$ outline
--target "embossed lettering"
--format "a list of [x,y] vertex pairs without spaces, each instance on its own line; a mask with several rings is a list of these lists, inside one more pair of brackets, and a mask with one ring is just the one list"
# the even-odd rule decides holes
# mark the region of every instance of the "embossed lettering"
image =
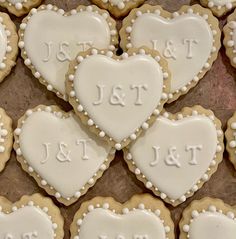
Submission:
[[66,61],[70,61],[72,60],[71,58],[66,49],[67,48],[69,47],[69,43],[67,42],[61,42],[59,46],[59,51],[56,56],[58,60],[62,62]]
[[86,51],[88,48],[93,47],[93,42],[91,41],[86,41],[82,42],[78,42],[77,45],[80,46],[81,46],[82,50],[82,51]]
[[189,151],[191,151],[191,160],[189,162],[190,165],[195,165],[199,164],[197,162],[197,156],[196,158],[197,154],[197,150],[200,150],[198,151],[202,150],[203,146],[201,145],[187,145],[186,148],[187,153]]
[[113,105],[118,105],[125,106],[124,97],[125,99],[125,93],[122,92],[123,88],[121,85],[115,85],[114,87],[113,85],[112,92],[112,93],[110,97],[110,103]]
[[153,49],[156,50],[158,50],[157,43],[159,42],[156,40],[151,40],[152,46],[153,44]]
[[147,91],[148,87],[146,84],[142,85],[141,84],[139,85],[131,85],[131,88],[132,90],[135,89],[137,90],[137,97],[135,103],[135,105],[142,105],[143,103],[141,99],[141,91],[142,89]]
[[[165,163],[169,166],[175,166],[179,168],[181,167],[181,164],[179,160],[180,158],[180,156],[177,151],[177,147],[173,146],[168,148],[167,154],[163,159]],[[197,159],[197,152],[201,150],[202,150],[203,146],[200,144],[198,145],[186,145],[184,148],[186,152],[190,152],[190,156],[188,162],[189,165],[196,165],[198,164]],[[152,146],[152,148],[154,152],[154,160],[149,163],[150,166],[153,167],[157,165],[160,161],[160,150],[161,150],[160,146]]]
[[77,145],[82,144],[83,150],[82,159],[84,160],[88,160],[89,158],[87,154],[87,144],[90,140],[91,142],[91,139],[85,140],[87,139],[81,139],[76,141]]
[[[175,42],[172,40],[166,40],[165,45],[165,47],[163,51],[163,56],[167,58],[170,58],[176,60],[178,55],[177,48],[175,48],[175,45],[180,43],[183,44],[186,49],[186,58],[188,59],[192,59],[194,55],[193,54],[193,49],[195,44],[196,46],[199,42],[199,40],[198,39],[188,38],[184,38],[179,42]],[[154,50],[161,50],[159,49],[158,48],[158,40],[153,39],[151,42],[152,45]]]
[[164,50],[163,55],[167,58],[171,58],[175,60],[177,59],[176,55],[175,54],[176,48],[175,50],[174,43],[172,40],[167,40],[166,42],[166,46]]
[[71,162],[71,160],[69,156],[71,152],[71,151],[68,150],[68,145],[66,143],[62,142],[60,142],[59,145],[59,151],[56,157],[58,161],[63,162]]
[[103,85],[96,85],[98,89],[98,100],[94,102],[93,101],[93,105],[98,105],[102,104],[104,96],[104,90],[105,86]]
[[22,235],[22,239],[33,239],[38,237],[38,235],[37,231],[33,231],[35,232],[31,232],[23,233]]
[[160,157],[159,153],[160,147],[158,146],[154,146],[152,147],[154,151],[154,162],[153,160],[150,164],[150,166],[154,167],[155,166],[159,163],[159,157]]
[[46,45],[47,53],[46,57],[42,60],[45,62],[48,62],[50,60],[52,51],[52,47],[53,43],[51,42],[45,42],[44,44]]
[[183,41],[183,44],[187,44],[187,54],[186,58],[190,59],[193,58],[193,52],[192,47],[193,49],[193,44],[198,44],[198,40],[194,39],[189,39],[185,38]]
[[45,159],[40,162],[42,164],[46,163],[48,161],[49,157],[49,146],[52,144],[50,143],[43,143],[44,148],[45,146],[46,155]]
[[4,238],[5,239],[13,239],[13,235],[12,235],[9,233],[7,233]]
[[181,165],[179,161],[179,156],[180,158],[179,154],[176,153],[177,149],[174,145],[172,148],[171,146],[168,150],[168,154],[165,159],[166,164],[171,166],[175,166],[179,168],[181,167]]

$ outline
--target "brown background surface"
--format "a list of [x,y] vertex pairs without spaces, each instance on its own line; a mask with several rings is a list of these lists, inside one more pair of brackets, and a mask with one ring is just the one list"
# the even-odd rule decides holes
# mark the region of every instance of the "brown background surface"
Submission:
[[[178,101],[167,106],[166,109],[174,113],[180,110],[185,106],[191,106],[199,104],[206,108],[213,110],[217,117],[222,121],[224,131],[226,126],[226,123],[236,109],[236,81],[235,83],[236,70],[230,64],[228,59],[225,54],[225,50],[222,46],[218,57],[212,68],[194,89],[189,92],[186,96],[181,97]],[[23,65],[23,61],[19,55],[17,60],[17,64],[10,74],[0,86],[0,107],[5,108],[8,113],[13,119],[15,129],[18,119],[29,108],[35,107],[39,104],[57,104],[65,110],[71,109],[70,105],[57,98],[54,94],[47,91],[32,75],[29,69]],[[70,239],[69,227],[73,219],[75,212],[79,209],[81,202],[92,198],[95,196],[111,196],[120,202],[124,202],[130,198],[133,194],[145,192],[152,193],[146,189],[127,168],[126,164],[122,159],[122,153],[117,153],[116,157],[111,166],[98,181],[92,189],[76,203],[70,207],[66,207],[60,204],[53,198],[54,202],[60,208],[65,221],[65,239]],[[168,206],[171,211],[176,227],[176,239],[179,234],[178,223],[181,217],[182,210],[194,199],[199,199],[206,196],[217,197],[232,205],[236,204],[236,173],[228,158],[228,154],[224,153],[224,160],[220,165],[217,172],[213,176],[195,195],[180,206],[176,208]],[[24,172],[16,161],[15,152],[12,152],[11,158],[5,169],[0,175],[0,195],[5,196],[10,200],[15,201],[25,194],[31,194],[39,192],[47,196],[44,190],[40,189],[34,180]],[[177,10],[183,5],[197,3],[197,1],[181,0],[153,0],[148,3],[162,5],[166,10],[173,11]],[[75,8],[80,4],[91,4],[86,0],[48,0],[44,3],[52,3],[63,9],[68,10]],[[17,18],[11,15],[11,17],[18,27],[23,18]],[[225,17],[220,20],[221,29],[225,23],[226,19]]]

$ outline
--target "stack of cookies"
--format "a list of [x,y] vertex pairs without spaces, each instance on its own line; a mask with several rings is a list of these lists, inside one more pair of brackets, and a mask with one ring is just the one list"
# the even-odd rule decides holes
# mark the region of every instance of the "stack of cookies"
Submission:
[[[4,169],[14,150],[17,159],[23,170],[35,180],[39,187],[35,186],[37,193],[41,187],[41,192],[29,196],[23,195],[19,201],[13,203],[4,197],[0,197],[0,239],[60,239],[64,238],[79,239],[210,239],[235,239],[236,231],[236,209],[221,200],[204,196],[220,197],[220,191],[214,195],[206,189],[208,182],[219,167],[223,159],[224,147],[224,135],[221,122],[212,111],[196,103],[177,112],[175,107],[180,98],[187,97],[211,69],[221,47],[221,33],[218,17],[224,16],[236,7],[236,0],[202,0],[196,5],[184,5],[178,11],[167,12],[162,6],[143,4],[144,0],[92,0],[95,5],[81,5],[67,12],[55,5],[49,4],[40,5],[42,0],[1,0],[0,5],[18,17],[28,14],[21,19],[18,32],[15,25],[7,13],[0,12],[0,81],[7,77],[16,63],[19,48],[24,65],[22,78],[30,75],[33,86],[48,97],[47,103],[55,101],[54,105],[46,104],[43,100],[33,106],[29,99],[27,106],[18,108],[16,126],[12,127],[13,121],[3,108],[0,108],[0,172]],[[106,176],[108,181],[113,180],[114,188],[120,196],[123,205],[111,197],[100,197],[111,194],[101,179],[100,184],[103,189],[91,196],[84,196],[103,175],[116,157],[116,162],[123,161],[128,165],[120,169],[127,173],[133,184],[138,184],[144,194],[134,195],[127,201],[129,193],[119,191],[119,181],[113,178],[118,172]],[[236,67],[236,10],[228,17],[224,27],[223,43],[232,67]],[[228,122],[226,133],[226,147],[231,161],[236,169],[236,112]],[[75,204],[74,219],[70,227],[70,237],[67,226],[64,232],[64,221],[60,208],[66,216],[70,205]],[[176,211],[184,207],[181,220]],[[171,103],[174,113],[167,112],[167,106]],[[9,187],[4,192],[5,196],[13,193]],[[206,192],[202,198],[198,191],[202,188]],[[118,159],[115,155],[120,155],[117,151],[123,151],[123,157]],[[6,103],[6,108],[14,108],[18,102],[13,105]],[[176,229],[179,220],[180,234]],[[189,203],[193,197],[198,200]],[[122,27],[118,22],[122,17]],[[27,185],[25,181],[21,181],[21,185]],[[71,109],[65,112],[62,108]],[[49,194],[47,198],[41,194]]]

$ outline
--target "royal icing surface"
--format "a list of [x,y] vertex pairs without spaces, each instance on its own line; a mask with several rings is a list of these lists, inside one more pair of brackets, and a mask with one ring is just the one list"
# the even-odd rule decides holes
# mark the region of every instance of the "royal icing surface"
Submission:
[[72,112],[66,116],[61,112],[57,112],[51,107],[39,107],[34,111],[30,110],[26,112],[26,119],[19,122],[18,127],[14,132],[18,139],[15,147],[18,157],[24,157],[19,159],[22,164],[23,168],[31,174],[35,172],[34,176],[40,186],[46,187],[48,184],[49,193],[54,194],[59,201],[61,198],[68,201],[77,199],[83,194],[94,184],[96,180],[108,166],[111,160],[110,155],[111,147],[103,141],[101,142],[83,126]]
[[73,10],[69,13],[64,13],[64,10],[60,9],[51,5],[42,6],[38,9],[32,9],[30,15],[26,18],[24,20],[20,27],[21,30],[19,46],[22,50],[22,54],[25,60],[25,64],[31,68],[35,77],[39,79],[43,84],[47,85],[47,89],[56,92],[58,96],[65,98],[65,75],[69,65],[69,61],[73,60],[76,55],[80,51],[84,51],[93,46],[98,48],[105,49],[109,48],[115,50],[116,38],[117,33],[115,27],[115,22],[110,18],[108,13],[94,6],[85,7],[81,6],[77,10]]
[[165,239],[166,237],[165,228],[159,217],[153,213],[148,211],[139,209],[135,210],[123,215],[116,214],[109,210],[101,208],[98,208],[88,213],[80,226],[79,238],[83,239],[88,238],[99,238],[106,239],[110,238],[114,239],[119,238],[139,238],[143,239],[148,238],[155,238]]
[[[185,201],[187,197],[191,196],[203,183],[209,179],[208,173],[215,170],[215,166],[219,163],[216,159],[216,155],[223,151],[222,140],[222,131],[215,126],[214,115],[208,116],[193,110],[193,115],[189,114],[184,117],[183,114],[179,114],[177,119],[173,119],[167,112],[162,116],[158,117],[156,121],[145,134],[141,136],[133,143],[129,146],[129,152],[126,156],[126,159],[132,171],[145,183],[146,187],[151,189],[164,200],[175,205]],[[168,174],[168,180],[165,179]]]
[[[136,200],[132,201],[132,200],[122,206],[118,205],[113,201],[100,198],[100,203],[96,203],[98,202],[96,198],[82,206],[76,214],[72,226],[72,239],[84,239],[88,238],[109,239],[146,239],[159,238],[161,239],[174,238],[172,221],[171,221],[169,213],[160,202],[154,202],[154,199],[149,196],[142,202],[142,194],[140,199],[136,196]],[[145,204],[149,201],[150,208]]]
[[70,87],[68,93],[70,96],[70,101],[77,112],[82,112],[90,118],[85,122],[90,126],[96,125],[99,129],[99,135],[103,138],[106,134],[109,138],[108,141],[116,141],[116,149],[121,149],[123,143],[128,138],[135,139],[139,129],[143,125],[147,129],[149,124],[145,123],[157,108],[161,110],[163,102],[167,100],[166,87],[168,76],[158,61],[160,61],[159,55],[156,59],[148,54],[142,49],[139,54],[129,55],[127,53],[123,54],[122,59],[118,58],[112,58],[112,52],[100,53],[96,50],[93,50],[91,55],[85,58],[79,55],[77,59],[79,62],[75,67],[74,72],[71,73],[67,82]]
[[[189,7],[172,14],[166,12],[159,7],[150,7],[144,4],[144,6],[136,10],[136,14],[132,14],[125,19],[123,23],[123,27],[121,31],[121,46],[125,48],[145,46],[158,50],[161,54],[168,62],[169,67],[172,74],[171,89],[170,97],[173,98],[178,93],[185,94],[191,87],[192,82],[195,85],[204,74],[204,72],[209,71],[212,61],[212,54],[218,51],[218,47],[219,41],[218,37],[220,34],[218,26],[212,23],[210,19],[214,18],[211,13],[198,6]],[[200,15],[198,10],[203,10]]]
[[234,239],[236,234],[236,223],[234,215],[235,214],[231,211],[226,212],[228,213],[223,213],[221,209],[213,205],[211,205],[208,209],[203,211],[193,210],[191,214],[192,214],[192,217],[190,223],[183,226],[183,231],[187,234],[187,238],[192,239],[200,239],[198,238],[205,239],[213,238],[216,239]]
[[56,226],[52,221],[47,213],[38,207],[26,205],[22,208],[17,209],[16,206],[10,214],[6,214],[0,211],[0,238],[3,239],[36,239],[34,238],[41,239],[54,239],[54,229]]

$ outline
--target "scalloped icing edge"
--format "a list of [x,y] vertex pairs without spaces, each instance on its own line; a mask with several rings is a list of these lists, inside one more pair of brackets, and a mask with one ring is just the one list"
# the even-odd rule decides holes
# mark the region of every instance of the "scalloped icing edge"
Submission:
[[11,13],[18,17],[22,16],[22,15],[26,14],[34,7],[36,7],[41,4],[42,0],[23,0],[23,2],[18,2],[14,4],[10,2],[7,0],[1,0],[0,2],[0,6],[5,8]]
[[173,200],[164,193],[159,191],[151,182],[147,180],[145,175],[142,174],[141,170],[137,168],[135,163],[132,159],[132,155],[129,151],[128,147],[124,149],[124,158],[128,166],[129,170],[133,172],[136,175],[137,179],[144,183],[145,186],[150,190],[157,196],[158,196],[167,203],[168,203],[175,207],[184,202],[203,186],[206,181],[210,180],[211,176],[215,173],[220,163],[223,159],[224,145],[223,141],[224,137],[223,132],[221,128],[221,124],[220,120],[215,117],[214,113],[210,110],[205,109],[198,105],[196,106],[183,108],[181,111],[174,114],[164,111],[162,112],[162,116],[169,119],[177,121],[182,119],[185,117],[190,117],[196,115],[200,115],[205,116],[212,120],[216,128],[218,140],[218,143],[215,156],[212,160],[210,166],[199,181],[187,192],[181,197],[177,200]]
[[[91,47],[88,51],[79,53],[75,60],[71,62],[68,72],[66,76],[66,91],[69,96],[69,102],[73,107],[76,113],[85,125],[87,125],[91,131],[101,138],[107,141],[111,146],[116,148],[116,150],[120,150],[138,137],[143,130],[147,130],[152,123],[155,119],[160,113],[163,108],[163,105],[167,102],[170,84],[170,73],[167,67],[167,63],[160,55],[157,51],[151,50],[145,47],[139,48],[133,48],[119,56],[108,50],[99,50]],[[147,121],[143,122],[142,125],[131,134],[129,138],[121,140],[123,142],[116,142],[103,131],[99,127],[89,116],[80,103],[78,98],[76,98],[73,86],[74,75],[77,67],[84,58],[94,54],[98,54],[105,55],[118,61],[126,59],[131,56],[138,54],[143,55],[148,55],[152,57],[159,63],[162,69],[163,73],[163,90],[161,100],[157,105],[152,114],[148,117]]]
[[107,22],[110,29],[111,37],[111,39],[109,49],[113,51],[115,51],[116,47],[115,47],[118,43],[118,35],[116,27],[116,23],[115,20],[110,17],[109,13],[105,10],[103,10],[94,5],[87,6],[81,5],[80,5],[75,9],[70,10],[69,12],[65,12],[63,9],[59,9],[58,7],[54,5],[49,4],[47,5],[41,5],[38,9],[32,8],[29,14],[25,17],[20,25],[19,32],[18,31],[19,37],[19,41],[18,45],[21,50],[21,55],[24,60],[24,64],[30,69],[35,78],[39,80],[39,82],[45,86],[48,91],[53,91],[56,95],[64,100],[67,100],[67,97],[55,89],[54,89],[52,85],[48,83],[46,79],[44,79],[34,66],[31,61],[28,57],[27,53],[24,47],[24,32],[27,27],[27,23],[31,16],[35,14],[37,14],[38,11],[42,11],[47,10],[56,12],[60,15],[64,16],[65,17],[77,14],[84,11],[93,12],[93,11],[105,18]]
[[193,13],[197,15],[201,15],[206,22],[207,22],[209,26],[212,30],[213,37],[214,39],[214,43],[210,57],[203,67],[195,77],[185,86],[178,90],[174,92],[169,94],[169,99],[167,103],[170,103],[178,99],[181,95],[188,94],[189,90],[196,86],[200,79],[202,79],[206,73],[210,70],[213,63],[217,59],[218,52],[221,46],[220,38],[221,36],[221,32],[219,28],[219,24],[218,20],[214,17],[209,9],[206,9],[197,4],[196,5],[188,6],[184,5],[178,11],[171,13],[164,10],[160,5],[154,6],[149,5],[145,4],[139,8],[133,9],[127,17],[123,20],[122,27],[119,33],[121,38],[120,45],[123,51],[133,46],[130,42],[130,34],[132,31],[132,26],[136,19],[144,13],[154,13],[159,15],[165,18],[169,18],[174,19],[174,18],[184,14]]
[[235,221],[236,209],[236,208],[224,203],[222,200],[214,198],[206,197],[204,199],[198,200],[193,201],[183,212],[183,214],[179,224],[180,232],[180,239],[185,239],[189,238],[189,234],[188,234],[192,220],[194,220],[194,218],[198,217],[199,214],[206,212],[213,212],[211,213],[218,212],[222,214]]
[[63,239],[64,235],[64,230],[63,228],[64,224],[64,220],[61,214],[59,209],[53,202],[50,198],[44,197],[40,194],[38,193],[30,196],[26,195],[21,197],[22,198],[18,201],[13,203],[4,197],[0,196],[0,204],[1,212],[8,214],[12,213],[20,208],[22,208],[25,206],[29,206],[36,207],[43,211],[48,217],[52,223],[53,228],[55,235],[54,233],[54,238],[57,239]]
[[155,215],[161,219],[165,228],[166,234],[169,239],[175,239],[174,230],[174,224],[171,218],[170,211],[165,207],[164,203],[148,194],[141,194],[139,195],[134,195],[131,199],[127,201],[123,204],[121,204],[110,197],[96,197],[89,201],[84,202],[76,213],[70,228],[71,234],[71,239],[79,239],[78,233],[80,230],[80,226],[87,213],[92,210],[96,208],[101,208],[112,211],[114,213],[122,215],[126,214],[130,211],[133,211],[137,209],[152,211]]
[[82,188],[75,193],[74,197],[70,198],[63,198],[59,192],[58,192],[50,185],[34,170],[32,166],[30,166],[24,158],[20,149],[19,140],[19,136],[21,132],[21,128],[27,119],[33,112],[42,111],[49,112],[60,118],[66,118],[70,117],[70,113],[74,111],[66,112],[62,111],[58,106],[53,105],[51,106],[40,105],[32,109],[26,111],[26,112],[18,121],[17,127],[14,132],[14,139],[15,137],[14,146],[14,150],[15,150],[18,162],[20,163],[24,171],[28,173],[37,182],[38,186],[42,188],[49,194],[53,196],[60,202],[67,206],[68,206],[74,203],[89,190],[89,188],[93,187],[98,179],[103,175],[104,171],[108,169],[111,162],[114,159],[115,153],[114,149],[111,150],[108,156],[104,161],[100,168],[88,181]]
[[132,9],[137,7],[141,5],[145,0],[123,0],[117,4],[116,5],[112,3],[112,0],[92,0],[93,3],[104,9],[108,10],[111,14],[117,18],[123,17],[127,15]]
[[[8,116],[3,108],[0,108],[0,136],[1,134],[0,140],[0,172],[4,169],[7,162],[10,158],[11,153],[12,149],[13,141],[13,134],[12,123],[12,119]],[[2,130],[3,132],[1,132]],[[2,134],[3,133],[3,136]]]
[[235,170],[236,168],[236,112],[234,112],[233,116],[228,120],[227,124],[227,128],[225,132],[226,142],[226,150],[227,150],[229,154],[229,158],[231,162],[234,166]]
[[224,38],[223,43],[225,47],[227,56],[230,60],[231,65],[235,68],[236,68],[236,44],[233,40],[233,36],[234,32],[236,29],[236,11],[235,11],[230,15],[229,15],[227,19],[227,23],[224,27],[223,30],[224,34]]
[[230,2],[223,5],[221,6],[220,4],[219,6],[215,5],[213,1],[209,0],[200,0],[200,2],[204,7],[208,7],[213,13],[215,16],[220,17],[221,17],[226,14],[234,8],[236,7],[236,1],[231,3]]

